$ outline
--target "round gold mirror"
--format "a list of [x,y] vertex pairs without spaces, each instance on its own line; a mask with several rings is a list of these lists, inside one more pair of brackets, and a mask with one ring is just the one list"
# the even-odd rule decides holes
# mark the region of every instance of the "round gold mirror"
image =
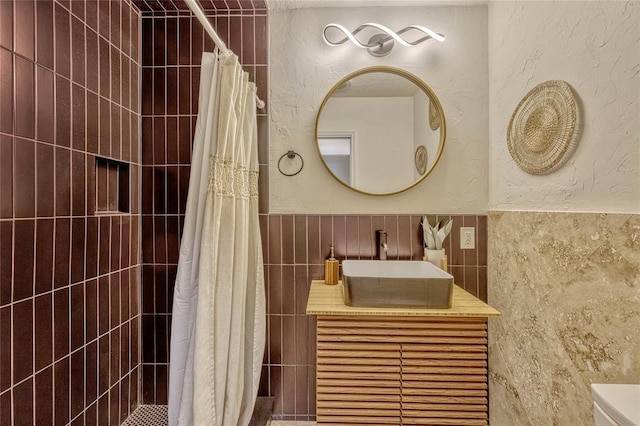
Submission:
[[323,100],[316,119],[316,137],[318,152],[328,171],[341,183],[358,192],[371,195],[390,195],[405,191],[421,182],[434,168],[442,154],[446,137],[446,122],[442,106],[432,89],[418,77],[401,69],[384,66],[375,66],[356,71],[348,75],[335,84]]

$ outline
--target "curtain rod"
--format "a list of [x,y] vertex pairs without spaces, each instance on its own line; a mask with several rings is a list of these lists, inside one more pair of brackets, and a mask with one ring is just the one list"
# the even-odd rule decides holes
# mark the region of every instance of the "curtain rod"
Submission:
[[[202,25],[204,29],[209,35],[212,39],[220,51],[227,53],[232,53],[232,51],[227,47],[222,39],[218,35],[215,30],[206,17],[203,11],[197,2],[197,0],[183,0],[189,8]],[[265,104],[256,93],[256,104],[259,109],[264,108]]]

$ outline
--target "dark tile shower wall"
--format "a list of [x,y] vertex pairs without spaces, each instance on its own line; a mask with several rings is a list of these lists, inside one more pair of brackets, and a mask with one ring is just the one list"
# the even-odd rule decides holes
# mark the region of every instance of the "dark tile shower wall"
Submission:
[[[197,116],[201,56],[203,51],[213,51],[214,44],[198,21],[190,15],[181,2],[166,2],[162,3],[137,1],[144,13],[142,20],[142,194],[143,312],[142,321],[143,403],[148,404],[167,404],[169,340],[173,291],[189,181],[192,140]],[[253,6],[259,3],[242,1],[242,10],[216,10],[210,2],[201,2],[211,23],[228,46],[236,53],[252,81],[256,81],[259,97],[266,101],[267,93],[267,13],[262,2],[260,8]],[[258,110],[260,161],[261,211],[267,211],[268,192],[268,133],[267,110]]]
[[[23,424],[119,425],[138,404],[141,269],[140,262],[140,221],[139,54],[139,11],[127,1],[0,0],[0,425]],[[127,212],[106,211],[96,215],[96,207],[103,194],[104,183],[97,185],[96,158],[107,162],[116,161],[130,171],[130,187],[118,189],[129,192]]]
[[[260,216],[267,296],[267,349],[259,394],[275,396],[274,419],[303,421],[315,419],[315,334],[316,318],[305,314],[310,280],[324,279],[324,261],[329,253],[329,246],[334,245],[336,257],[341,261],[345,259],[374,259],[376,255],[376,230],[384,229],[388,232],[389,260],[421,260],[423,256],[421,225],[422,216],[401,215],[286,215],[269,214]],[[449,270],[458,285],[486,302],[487,296],[487,216],[459,216],[429,216],[431,224],[451,218],[453,222],[452,230],[444,245],[449,263]],[[460,250],[460,226],[471,226],[476,228],[476,250]]]

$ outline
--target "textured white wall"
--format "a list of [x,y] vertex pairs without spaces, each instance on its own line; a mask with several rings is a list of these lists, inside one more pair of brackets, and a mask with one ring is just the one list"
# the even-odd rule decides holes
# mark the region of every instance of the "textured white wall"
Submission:
[[[485,213],[488,200],[488,138],[489,134],[488,95],[487,8],[483,6],[452,6],[448,7],[397,7],[322,8],[270,11],[270,205],[270,211],[274,213],[440,213]],[[435,92],[443,105],[447,122],[447,141],[441,161],[423,182],[405,193],[380,197],[363,195],[342,186],[325,169],[317,152],[314,129],[317,111],[327,91],[343,76],[358,69],[374,65],[387,65],[406,69],[423,79]],[[322,30],[327,23],[336,22],[352,29],[371,20],[397,30],[411,24],[422,24],[447,35],[445,43],[430,41],[411,49],[398,46],[386,58],[376,58],[350,44],[334,47],[327,46],[322,39]],[[277,161],[288,149],[294,149],[305,158],[304,170],[296,177],[286,177],[277,172]]]
[[[489,20],[490,130],[490,172],[489,209],[502,210],[601,211],[606,212],[639,212],[640,205],[640,1],[575,2],[509,2],[489,2]],[[583,130],[577,149],[565,166],[550,174],[539,176],[527,174],[512,161],[506,145],[506,131],[510,117],[522,97],[537,84],[552,79],[568,81],[576,93],[582,113]]]

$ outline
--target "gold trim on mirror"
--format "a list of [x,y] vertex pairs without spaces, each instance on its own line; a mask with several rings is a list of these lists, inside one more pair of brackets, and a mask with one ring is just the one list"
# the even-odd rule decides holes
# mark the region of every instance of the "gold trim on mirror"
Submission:
[[[315,129],[316,147],[321,160],[328,172],[340,183],[346,187],[362,194],[376,196],[384,196],[397,194],[408,190],[419,184],[430,174],[437,164],[442,154],[446,139],[446,122],[444,112],[441,103],[431,88],[421,79],[415,75],[402,69],[388,66],[373,66],[354,71],[337,82],[329,91],[323,100],[319,108],[316,118]],[[323,111],[327,103],[333,94],[342,90],[349,85],[350,80],[359,76],[372,73],[384,73],[393,74],[404,78],[414,84],[426,94],[429,99],[427,119],[431,128],[437,123],[440,131],[439,143],[437,153],[433,156],[429,154],[433,159],[433,163],[411,184],[403,188],[389,192],[374,193],[359,189],[345,182],[334,173],[325,160],[320,147],[319,138],[319,122]],[[423,145],[420,141],[417,145]],[[438,112],[437,116],[434,112]]]

